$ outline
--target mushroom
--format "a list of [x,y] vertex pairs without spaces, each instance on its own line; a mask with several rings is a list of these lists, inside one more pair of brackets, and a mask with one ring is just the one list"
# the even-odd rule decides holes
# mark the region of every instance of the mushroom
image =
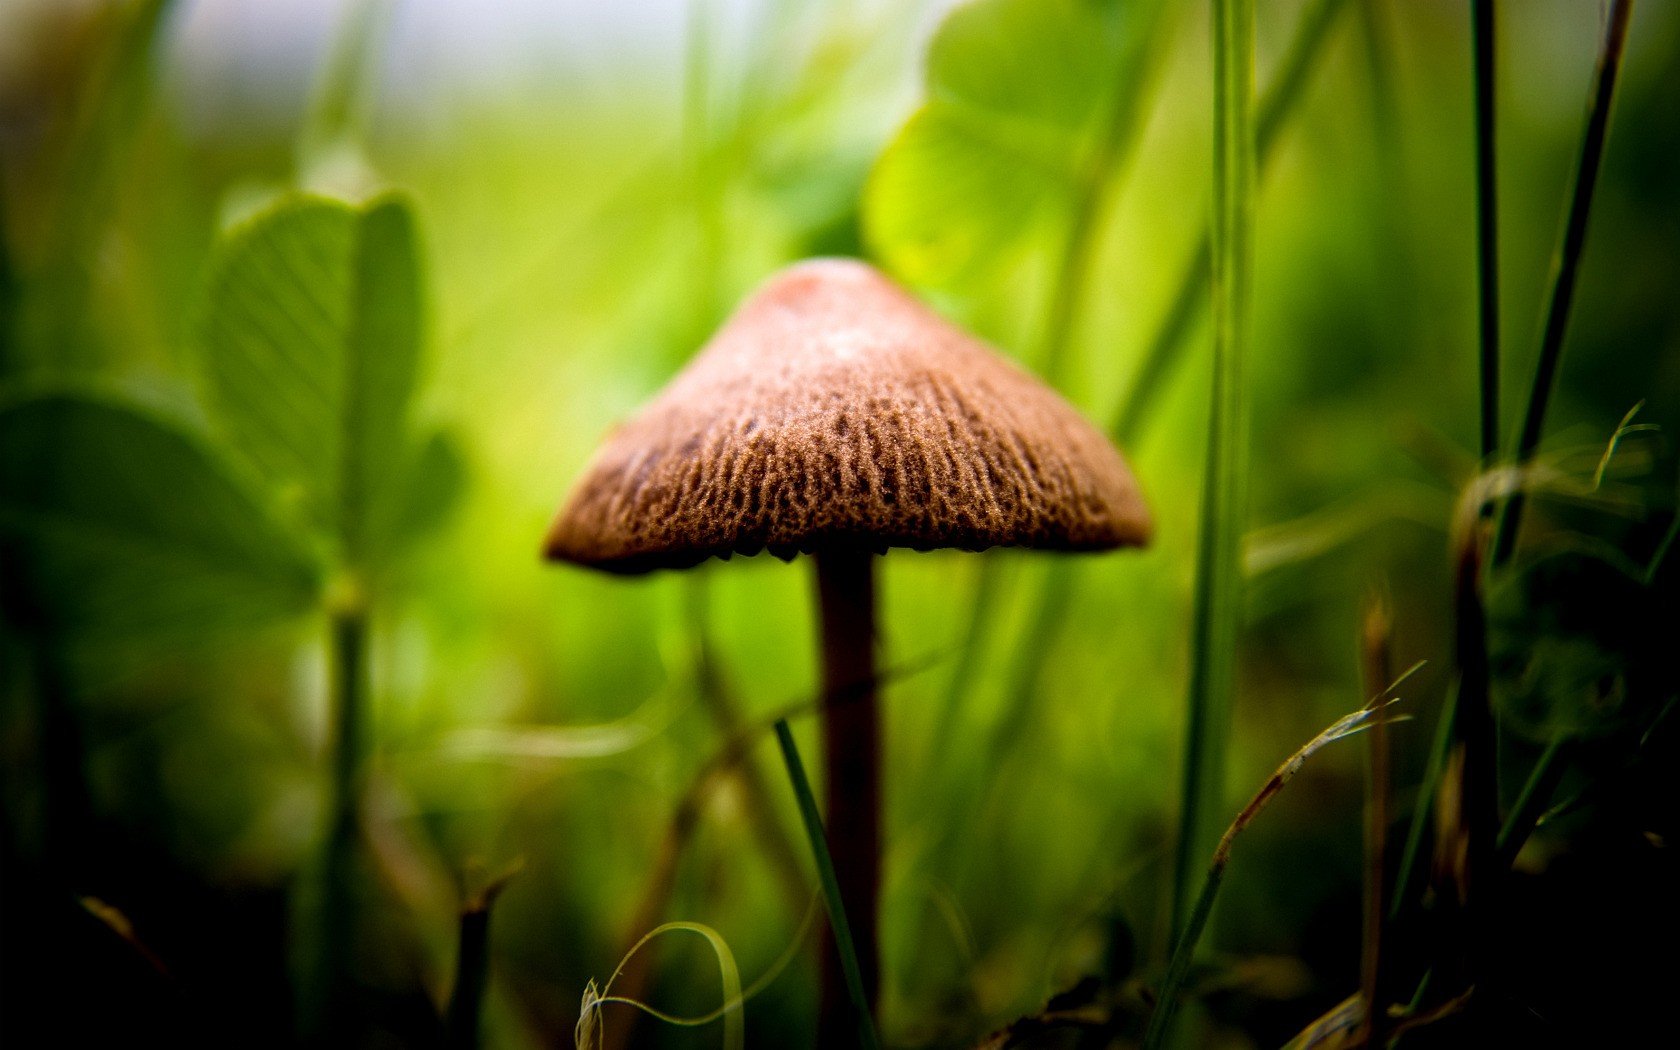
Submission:
[[[878,986],[876,907],[879,876],[880,753],[877,703],[874,556],[894,547],[980,550],[998,545],[1087,552],[1147,543],[1151,522],[1134,477],[1107,439],[1041,381],[929,310],[866,263],[820,258],[794,265],[769,278],[658,397],[608,437],[547,535],[546,556],[616,573],[688,567],[710,558],[768,551],[784,559],[814,554],[823,665],[826,814],[841,893],[872,1002]],[[825,953],[824,1018],[846,1007],[832,951]]]

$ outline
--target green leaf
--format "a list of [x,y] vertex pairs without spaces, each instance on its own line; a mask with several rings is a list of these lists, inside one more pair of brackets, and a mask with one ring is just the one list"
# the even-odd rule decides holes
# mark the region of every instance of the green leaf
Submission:
[[232,233],[220,247],[213,263],[199,329],[210,402],[223,429],[264,478],[299,506],[308,521],[336,540],[346,563],[360,567],[371,548],[368,525],[376,503],[386,498],[406,454],[406,427],[420,357],[422,294],[413,223],[406,204],[387,197],[360,208],[320,198],[293,195]]
[[391,557],[399,555],[444,525],[458,503],[466,486],[467,468],[458,438],[450,431],[438,429],[429,433],[424,440],[409,446],[397,484],[390,487],[389,498],[381,500],[373,509],[369,535],[371,545]]
[[913,284],[951,285],[1002,264],[1045,218],[1060,214],[1078,186],[1135,121],[1149,70],[1149,44],[1161,5],[1154,0],[976,0],[953,9],[932,39],[927,64],[927,98],[883,153],[866,187],[863,214],[865,241],[887,267]]
[[33,396],[0,409],[0,535],[23,589],[26,616],[77,641],[110,642],[184,637],[283,620],[309,611],[318,592],[321,572],[296,541],[230,474],[199,439],[129,406],[70,392]]

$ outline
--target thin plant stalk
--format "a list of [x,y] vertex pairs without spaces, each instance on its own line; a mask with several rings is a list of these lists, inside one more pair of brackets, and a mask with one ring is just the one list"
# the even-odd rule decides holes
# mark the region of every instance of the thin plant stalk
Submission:
[[340,1032],[346,1022],[352,976],[354,868],[359,832],[367,688],[367,613],[360,601],[348,601],[331,613],[329,638],[330,712],[334,724],[328,823],[322,870],[321,955],[315,978],[320,982],[314,1008],[320,1011],[318,1019],[325,1032]]
[[[1364,908],[1361,967],[1361,998],[1364,1008],[1359,1030],[1364,1045],[1370,1045],[1379,1032],[1378,1025],[1386,995],[1383,942],[1386,919],[1387,839],[1390,820],[1390,761],[1387,719],[1373,719],[1368,737],[1369,784],[1366,820]],[[1391,654],[1392,621],[1385,603],[1376,599],[1367,609],[1362,642],[1365,691],[1369,695],[1380,695],[1392,679]]]
[[[1479,302],[1479,351],[1481,460],[1484,469],[1492,464],[1499,444],[1499,290],[1495,81],[1496,24],[1494,0],[1472,0],[1472,29],[1474,68],[1477,198],[1477,255]],[[1484,505],[1483,514],[1491,513],[1491,505]]]
[[[1553,280],[1538,361],[1514,454],[1518,469],[1528,466],[1539,446],[1562,355],[1594,193],[1604,151],[1615,88],[1624,51],[1633,0],[1612,0],[1595,76],[1595,85],[1575,171],[1571,201],[1563,235],[1553,262]],[[1519,488],[1506,502],[1492,549],[1491,564],[1494,569],[1502,568],[1514,554],[1525,507],[1525,493]]]
[[1397,918],[1408,897],[1409,889],[1429,826],[1435,796],[1444,773],[1453,738],[1453,725],[1456,718],[1457,693],[1456,686],[1445,700],[1439,713],[1426,768],[1413,809],[1406,840],[1396,872],[1395,886],[1391,895],[1388,916],[1390,920]]
[[1215,0],[1213,21],[1214,131],[1212,255],[1213,375],[1208,448],[1199,533],[1192,624],[1187,726],[1170,929],[1175,943],[1183,932],[1194,889],[1197,865],[1215,828],[1210,814],[1217,811],[1224,790],[1225,756],[1235,688],[1237,646],[1242,602],[1241,535],[1246,512],[1247,428],[1243,389],[1252,263],[1254,148],[1254,12],[1251,0]]
[[846,910],[822,821],[804,766],[786,718],[776,721],[775,731],[813,855],[834,941],[851,1004],[856,1016],[859,1041],[868,1050],[877,1050],[879,1044],[857,953],[847,919]]
[[451,1050],[476,1050],[480,1041],[482,1005],[488,974],[488,944],[490,911],[488,907],[467,907],[459,916],[457,972],[445,1020],[445,1045]]
[[1495,719],[1491,704],[1486,621],[1481,591],[1483,529],[1478,518],[1460,539],[1455,576],[1455,653],[1458,675],[1458,697],[1453,725],[1453,748],[1461,781],[1456,828],[1442,827],[1437,834],[1462,834],[1466,841],[1460,884],[1469,982],[1473,983],[1485,962],[1490,928],[1489,909],[1497,873],[1495,865],[1498,827],[1498,762]]
[[445,1018],[445,1045],[451,1050],[476,1050],[481,1041],[483,1002],[488,985],[489,963],[489,934],[492,905],[521,865],[517,864],[465,901],[459,917],[456,976]]
[[1397,701],[1388,695],[1394,689],[1393,685],[1365,706],[1339,719],[1290,756],[1267,780],[1226,829],[1216,846],[1187,922],[1178,937],[1145,1034],[1144,1049],[1151,1050],[1161,1047],[1169,1036],[1178,1005],[1179,995],[1215,902],[1236,838],[1248,827],[1304,766],[1307,760],[1328,744],[1356,734],[1388,716],[1387,708]]

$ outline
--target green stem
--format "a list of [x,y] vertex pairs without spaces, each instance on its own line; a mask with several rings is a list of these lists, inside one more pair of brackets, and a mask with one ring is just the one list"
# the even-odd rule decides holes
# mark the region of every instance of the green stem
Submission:
[[1474,53],[1480,362],[1481,428],[1481,452],[1484,468],[1492,463],[1498,447],[1499,376],[1499,309],[1495,80],[1496,28],[1494,0],[1473,0],[1473,47]]
[[[1621,64],[1633,0],[1613,0],[1596,70],[1595,85],[1574,177],[1574,186],[1564,234],[1553,263],[1552,287],[1539,358],[1514,456],[1517,467],[1527,467],[1538,449],[1562,354],[1595,188],[1604,150],[1615,87]],[[1507,564],[1514,552],[1525,507],[1525,491],[1519,486],[1510,496],[1501,515],[1491,561],[1495,570]]]
[[864,1047],[875,1050],[879,1045],[862,974],[828,842],[804,766],[786,718],[775,722],[776,734],[812,851],[847,992],[856,1015],[860,1042]]
[[1240,541],[1246,512],[1247,441],[1243,378],[1247,344],[1252,254],[1254,155],[1253,117],[1254,19],[1252,0],[1215,0],[1213,24],[1214,78],[1214,219],[1212,227],[1213,384],[1207,466],[1204,481],[1191,638],[1192,654],[1182,796],[1175,861],[1171,931],[1175,940],[1180,937],[1194,886],[1197,858],[1203,856],[1215,828],[1211,815],[1221,803],[1236,670],[1236,654],[1241,611]]
[[1167,973],[1163,981],[1159,1000],[1147,1026],[1143,1045],[1145,1050],[1157,1050],[1165,1043],[1177,1012],[1181,990],[1195,956],[1196,949],[1211,913],[1223,876],[1224,866],[1221,862],[1208,870],[1185,927],[1176,942]]
[[459,919],[457,974],[446,1017],[446,1046],[451,1050],[476,1050],[480,1042],[482,1005],[487,984],[489,951],[488,947],[490,907],[487,901],[464,908]]
[[364,612],[354,611],[336,614],[332,618],[334,748],[333,753],[333,812],[332,835],[354,837],[360,789],[360,767],[363,743],[367,624]]
[[359,815],[366,688],[366,613],[359,608],[336,611],[331,616],[329,661],[331,678],[330,707],[334,730],[327,837],[324,850],[320,982],[317,1002],[325,1032],[334,1037],[345,1035],[353,970],[353,937],[354,857],[359,835]]
[[1396,919],[1407,898],[1407,892],[1416,868],[1425,834],[1430,825],[1434,801],[1452,744],[1457,705],[1456,688],[1446,699],[1439,714],[1427,768],[1416,799],[1406,841],[1396,873],[1396,880],[1388,911],[1389,920]]

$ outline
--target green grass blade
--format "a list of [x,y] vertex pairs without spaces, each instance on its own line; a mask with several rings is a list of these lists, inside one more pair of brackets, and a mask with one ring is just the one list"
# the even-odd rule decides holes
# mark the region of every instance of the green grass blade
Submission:
[[1575,750],[1575,738],[1567,734],[1561,734],[1549,742],[1524,785],[1499,831],[1497,842],[1499,870],[1503,871],[1509,868],[1547,810]]
[[[1072,565],[1060,561],[1046,570],[1028,631],[1016,643],[1005,680],[1010,689],[983,751],[994,768],[1005,759],[1033,697],[1079,583]],[[1347,0],[1321,0],[1308,12],[1262,105],[1258,121],[1259,148],[1263,159],[1299,100],[1310,73],[1321,55],[1333,18]],[[945,730],[935,735],[935,745],[942,748],[954,723],[953,712],[959,707],[972,680],[977,625],[989,618],[998,598],[997,570],[989,559],[983,567],[973,606],[974,614],[939,722]],[[1196,315],[1210,270],[1210,248],[1205,236],[1198,256],[1187,273],[1175,304],[1153,344],[1158,359],[1162,347],[1169,353],[1181,343]],[[1141,405],[1154,399],[1145,392],[1135,408],[1124,413],[1115,440],[1128,445],[1144,416]]]
[[[586,985],[574,1034],[574,1046],[579,1050],[601,1050],[607,1043],[602,1008],[611,1002],[626,1005],[665,1023],[680,1027],[701,1027],[722,1019],[721,1042],[724,1050],[745,1050],[744,1002],[759,989],[756,984],[751,994],[743,990],[737,963],[726,941],[715,929],[702,923],[675,921],[658,926],[641,937],[629,950],[605,985],[599,986],[592,980]],[[674,932],[684,932],[701,936],[712,950],[718,965],[722,996],[719,1007],[699,1016],[680,1016],[614,992],[615,986],[634,956],[655,939]]]
[[[1172,303],[1121,400],[1108,429],[1112,439],[1125,449],[1138,439],[1174,368],[1183,358],[1182,349],[1198,316],[1212,268],[1211,234],[1205,232],[1182,274]],[[1295,110],[1312,73],[1322,59],[1331,27],[1348,0],[1317,0],[1306,13],[1260,105],[1256,136],[1259,164],[1264,168],[1286,123]]]
[[821,817],[803,764],[786,718],[776,721],[775,730],[813,854],[848,993],[858,1020],[861,1044],[870,1050],[876,1050],[879,1045],[872,1016],[869,1009],[854,942],[847,920]]
[[1499,381],[1499,340],[1498,235],[1495,91],[1496,20],[1494,0],[1473,0],[1473,30],[1477,188],[1477,223],[1480,355],[1481,452],[1483,467],[1491,465],[1498,447]]
[[1400,684],[1397,680],[1363,707],[1340,718],[1288,757],[1271,775],[1225,829],[1213,850],[1189,920],[1175,937],[1173,953],[1157,999],[1157,1006],[1150,1017],[1143,1043],[1145,1050],[1161,1047],[1170,1035],[1181,989],[1206,926],[1236,840],[1268,806],[1316,753],[1330,744],[1354,736],[1391,717],[1387,709],[1398,701],[1389,695]]
[[[1006,759],[1037,690],[1046,661],[1054,648],[1067,610],[1072,604],[1079,580],[1072,566],[1061,561],[1046,570],[1029,629],[1015,645],[1005,680],[1010,688],[983,750],[994,768]],[[1205,236],[1184,278],[1174,305],[1152,345],[1151,364],[1145,364],[1132,397],[1110,431],[1124,448],[1135,438],[1176,351],[1197,316],[1211,267],[1209,242]],[[1347,0],[1319,0],[1306,14],[1260,110],[1258,121],[1259,148],[1263,160],[1300,99],[1305,84],[1322,53],[1335,15]],[[942,747],[955,720],[951,714],[964,699],[974,671],[975,625],[991,617],[998,600],[997,571],[989,560],[983,568],[973,607],[973,617],[939,724],[947,730],[934,735],[935,746]],[[967,827],[967,823],[953,822],[952,827]]]
[[[1594,89],[1575,173],[1570,209],[1553,268],[1553,280],[1538,363],[1529,394],[1514,457],[1519,466],[1527,466],[1538,449],[1563,350],[1593,197],[1606,141],[1615,86],[1619,74],[1633,0],[1613,0],[1598,61]],[[1520,490],[1511,495],[1501,516],[1491,558],[1495,570],[1506,564],[1514,552],[1525,506],[1524,493]]]
[[1199,857],[1205,856],[1216,829],[1210,815],[1218,809],[1224,787],[1225,755],[1235,683],[1237,646],[1241,612],[1241,539],[1246,510],[1247,426],[1243,389],[1253,257],[1254,111],[1254,14],[1251,0],[1217,0],[1214,7],[1214,217],[1212,232],[1214,362],[1207,461],[1198,544],[1182,797],[1175,859],[1171,930],[1177,942],[1193,899]]
[[1456,715],[1457,691],[1447,697],[1439,714],[1425,773],[1413,806],[1413,812],[1400,862],[1396,871],[1394,889],[1390,899],[1388,917],[1392,920],[1398,916],[1406,901],[1411,881],[1415,873],[1425,834],[1430,824],[1434,801],[1452,743],[1452,728]]

